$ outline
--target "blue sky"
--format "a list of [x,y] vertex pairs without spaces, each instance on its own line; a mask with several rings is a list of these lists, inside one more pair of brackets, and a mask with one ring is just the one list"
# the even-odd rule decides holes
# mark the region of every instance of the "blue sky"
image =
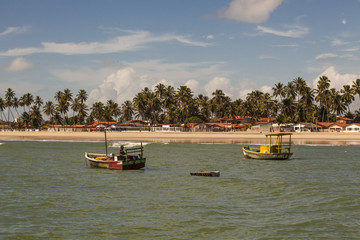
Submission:
[[321,75],[327,75],[332,82],[332,87],[340,88],[345,84],[350,84],[360,77],[360,63],[359,0],[198,0],[194,1],[182,0],[106,0],[102,1],[82,0],[23,1],[17,0],[0,0],[0,96],[4,97],[5,90],[10,87],[20,96],[25,93],[30,92],[47,100],[53,100],[54,92],[68,88],[75,93],[84,88],[90,95],[89,102],[115,100],[119,103],[134,97],[136,93],[145,87],[151,88],[159,83],[169,84],[177,88],[182,85],[188,85],[196,95],[201,93],[209,96],[217,89],[221,89],[234,100],[238,98],[244,98],[248,92],[257,89],[268,92],[278,82],[287,83],[297,77],[303,77],[311,87]]

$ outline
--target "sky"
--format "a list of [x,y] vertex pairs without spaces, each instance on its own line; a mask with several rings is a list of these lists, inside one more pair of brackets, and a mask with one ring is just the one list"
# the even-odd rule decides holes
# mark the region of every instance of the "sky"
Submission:
[[85,89],[89,95],[88,103],[112,99],[121,104],[126,100],[132,100],[136,94],[146,87],[152,88],[160,83],[178,88],[183,85],[190,87],[196,96],[202,94],[209,96],[217,89],[221,89],[233,100],[240,98],[244,99],[253,89],[271,93],[271,89],[278,81],[286,84],[298,77],[303,77],[311,87],[316,87],[316,83],[320,76],[326,75],[331,81],[331,86],[339,89],[360,77],[360,33],[359,29],[360,17],[360,0],[170,0],[31,0],[0,0],[0,97],[4,97],[6,89],[12,88],[18,97],[29,92],[44,99],[54,101],[55,92],[68,88],[75,94],[81,89]]

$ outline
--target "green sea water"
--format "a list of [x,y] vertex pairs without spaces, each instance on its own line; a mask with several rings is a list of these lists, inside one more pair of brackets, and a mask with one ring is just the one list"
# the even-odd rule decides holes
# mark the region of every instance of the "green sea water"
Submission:
[[[0,239],[265,239],[360,239],[360,146],[319,146],[299,145],[293,146],[294,157],[287,161],[244,160],[239,144],[151,143],[144,146],[147,163],[145,170],[127,171],[117,171],[89,168],[84,161],[84,152],[104,152],[104,142],[27,142],[7,141],[0,143]],[[190,176],[190,172],[198,170],[220,170],[221,177],[208,177]],[[109,151],[117,151],[117,148],[109,147]]]

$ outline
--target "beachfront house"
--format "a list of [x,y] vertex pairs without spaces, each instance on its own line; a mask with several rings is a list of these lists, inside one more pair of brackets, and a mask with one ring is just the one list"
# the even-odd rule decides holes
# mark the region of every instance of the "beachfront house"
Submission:
[[293,131],[296,132],[310,132],[315,131],[320,128],[320,129],[322,128],[318,125],[313,123],[302,122],[304,123],[299,123],[292,126],[293,127]]
[[182,127],[177,127],[172,125],[166,124],[162,125],[160,125],[151,127],[151,131],[156,132],[180,132],[184,131],[184,128]]
[[88,131],[88,129],[86,125],[64,125],[54,124],[50,124],[44,127],[50,132],[83,132]]
[[211,127],[205,123],[188,123],[187,126],[191,132],[208,132],[212,131]]
[[351,124],[346,126],[345,130],[342,132],[360,132],[360,123],[353,123]]
[[335,123],[333,122],[317,122],[318,130],[319,131],[325,132],[329,132],[330,131],[329,127]]
[[263,122],[259,122],[255,124],[249,129],[246,131],[253,132],[276,132],[280,131],[280,126],[278,124]]
[[329,131],[332,132],[340,132],[346,129],[347,124],[335,123],[329,126]]
[[353,119],[343,117],[339,117],[339,119],[338,117],[336,123],[343,124],[351,124],[353,121]]
[[295,124],[293,127],[294,132],[302,132],[306,130],[305,126],[307,126],[303,123],[297,123],[299,124]]
[[10,127],[11,123],[10,122],[0,121],[0,130],[3,131],[7,131],[11,129],[11,125]]

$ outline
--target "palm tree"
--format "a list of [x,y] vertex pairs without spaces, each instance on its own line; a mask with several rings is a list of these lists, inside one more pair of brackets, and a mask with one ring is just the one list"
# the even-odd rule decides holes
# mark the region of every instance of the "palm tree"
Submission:
[[358,110],[356,110],[355,113],[354,121],[355,123],[359,123],[360,121],[360,109]]
[[200,93],[196,99],[196,101],[199,107],[199,111],[203,118],[203,120],[208,121],[210,117],[210,104],[209,97],[201,94]]
[[314,102],[314,90],[309,87],[305,87],[302,94],[300,101],[301,106],[302,105],[304,112],[304,118],[302,119],[300,119],[300,121],[302,120],[306,122],[308,122],[309,116],[307,115],[313,111],[314,107],[313,100]]
[[68,110],[69,112],[70,103],[72,100],[72,94],[70,90],[70,89],[66,88],[68,89],[64,89],[64,92],[59,91],[57,92],[56,93],[54,97],[57,102],[57,106],[56,109],[61,115],[62,113],[63,121],[63,125],[65,124],[68,118],[67,116]]
[[6,107],[5,101],[0,97],[0,110],[2,114],[2,115],[4,118],[2,119],[6,121],[6,117],[4,111]]
[[196,108],[195,101],[193,98],[193,94],[191,90],[191,89],[186,86],[180,86],[178,89],[174,99],[175,101],[178,114],[178,122],[184,123],[186,119],[197,114],[196,112]]
[[12,103],[14,96],[15,98],[15,92],[10,88],[8,88],[5,94],[5,104],[8,109],[8,116],[7,120],[9,123],[10,119],[10,112],[13,118],[14,121],[14,118],[13,114],[10,109],[12,107],[13,103],[13,101]]
[[157,94],[152,91],[148,88],[146,87],[139,93],[136,96],[133,100],[133,104],[135,109],[136,109],[137,113],[136,117],[146,121],[151,121],[149,122],[154,123],[159,120],[162,109],[161,101]]
[[94,119],[98,121],[102,121],[105,120],[104,117],[105,107],[103,103],[101,102],[95,102],[91,108],[90,109],[91,111],[90,116]]
[[16,97],[14,97],[12,102],[13,106],[13,107],[15,110],[17,114],[17,118],[21,118],[20,117],[18,110],[17,110],[20,104],[20,102],[18,98]]
[[356,98],[352,95],[353,91],[351,87],[349,86],[351,85],[344,85],[340,92],[342,93],[342,97],[345,104],[347,107],[349,113],[350,109],[350,105],[355,99]]
[[25,106],[27,106],[30,112],[30,107],[31,105],[34,101],[33,95],[31,93],[27,93],[25,94],[24,94],[22,98],[21,103],[24,107],[24,112],[25,110]]
[[47,101],[44,106],[43,109],[43,113],[45,113],[45,115],[50,116],[50,122],[54,121],[53,120],[53,116],[55,115],[56,111],[55,105],[54,105],[52,101]]
[[224,94],[222,90],[217,89],[216,91],[212,93],[213,97],[210,101],[211,109],[212,112],[215,118],[220,118],[225,116],[226,109],[229,105],[231,101],[231,99]]
[[176,93],[174,87],[170,86],[167,86],[164,95],[163,107],[165,108],[164,113],[164,119],[166,122],[167,123],[174,123],[176,120],[176,111],[175,100],[174,100]]
[[297,94],[298,100],[299,102],[300,97],[307,86],[307,85],[306,81],[302,78],[301,77],[297,77],[293,82],[294,82],[296,94]]
[[338,115],[342,115],[346,110],[346,105],[344,99],[340,93],[334,89],[331,89],[332,94],[331,111],[333,111],[334,114]]
[[244,109],[245,111],[244,102],[243,100],[239,98],[240,99],[238,99],[231,103],[234,105],[235,111],[235,115],[238,116],[244,116],[246,115]]
[[32,106],[30,113],[29,113],[32,126],[35,128],[39,128],[41,126],[42,122],[42,116],[40,111],[40,107],[37,105],[33,105],[35,106]]
[[321,76],[323,77],[320,77],[317,85],[317,89],[315,89],[315,91],[317,94],[315,100],[320,103],[319,104],[320,112],[322,112],[322,114],[321,121],[324,122],[325,120],[325,112],[326,114],[327,119],[329,117],[327,116],[329,111],[328,107],[329,97],[330,93],[329,95],[330,80],[325,76]]
[[114,121],[113,118],[114,117],[116,122],[118,117],[121,113],[119,106],[119,105],[112,100],[108,100],[106,105],[105,108],[105,119],[108,121]]
[[74,113],[74,115],[76,111],[78,113],[76,117],[76,124],[79,123],[84,123],[87,116],[87,106],[85,103],[88,97],[88,95],[86,91],[82,89],[81,88],[76,96],[76,97],[72,102],[72,109]]
[[121,105],[121,112],[122,120],[125,121],[131,120],[133,115],[134,115],[134,109],[131,101],[127,100]]
[[356,79],[356,81],[353,81],[352,90],[354,95],[358,94],[359,98],[360,96],[360,79]]
[[76,118],[77,122],[78,123],[83,124],[85,121],[85,119],[88,115],[87,111],[88,111],[87,105],[83,102],[82,104],[81,102],[77,109],[77,111],[78,113]]
[[86,91],[82,89],[81,88],[76,96],[77,99],[82,103],[86,102],[86,101],[88,97],[88,95]]
[[64,88],[63,96],[65,100],[65,101],[70,102],[72,99],[72,94],[70,89],[66,88],[65,90]]
[[297,98],[297,114],[296,118],[298,122],[301,122],[300,112],[304,112],[304,110],[300,108],[304,107],[303,106],[300,102],[300,99],[304,93],[305,89],[307,88],[307,84],[305,80],[303,78],[299,77],[297,77],[297,78],[293,80],[294,85]]
[[246,106],[247,110],[246,115],[252,116],[254,121],[256,121],[262,116],[267,115],[266,112],[266,103],[264,103],[264,93],[258,90],[256,90],[247,94],[245,108]]
[[30,115],[26,112],[24,111],[21,117],[21,121],[22,125],[23,125],[27,126],[25,127],[28,128],[31,121],[31,119]]
[[79,98],[76,98],[72,100],[71,104],[71,108],[73,112],[73,119],[75,118],[74,124],[77,124],[78,120],[77,122],[77,117],[74,117],[76,112],[78,112],[80,108],[82,103],[80,102]]
[[155,93],[152,92],[148,94],[147,99],[147,103],[148,115],[150,119],[150,123],[154,123],[158,122],[161,111],[161,100],[157,97]]
[[40,96],[36,96],[34,103],[34,104],[40,108],[43,104],[43,101],[41,97]]
[[166,91],[166,86],[164,84],[160,83],[159,84],[155,86],[155,92],[157,96],[159,99],[163,99],[165,95]]
[[284,88],[286,98],[291,99],[293,101],[295,100],[297,95],[296,86],[294,82],[289,82],[285,88],[285,90]]
[[273,92],[273,96],[276,97],[280,97],[280,101],[282,102],[282,100],[285,96],[285,88],[283,84],[283,83],[280,82],[274,85],[276,86],[272,88]]
[[146,100],[146,96],[147,94],[150,90],[146,87],[134,97],[133,101],[133,105],[136,111],[136,116],[137,118],[141,118],[143,120],[147,120],[146,117],[146,111],[147,111],[146,107],[147,103]]

